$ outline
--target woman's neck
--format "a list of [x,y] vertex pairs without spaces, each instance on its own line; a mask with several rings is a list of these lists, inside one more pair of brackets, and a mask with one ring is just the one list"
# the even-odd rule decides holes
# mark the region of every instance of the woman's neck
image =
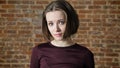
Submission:
[[74,42],[70,39],[66,39],[64,40],[52,40],[51,42],[54,46],[61,47],[68,47],[74,44]]

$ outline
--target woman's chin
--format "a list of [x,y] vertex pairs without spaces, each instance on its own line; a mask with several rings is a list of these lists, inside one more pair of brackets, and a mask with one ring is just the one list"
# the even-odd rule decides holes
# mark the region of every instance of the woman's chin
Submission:
[[64,39],[62,38],[54,38],[54,40],[58,41],[62,41]]

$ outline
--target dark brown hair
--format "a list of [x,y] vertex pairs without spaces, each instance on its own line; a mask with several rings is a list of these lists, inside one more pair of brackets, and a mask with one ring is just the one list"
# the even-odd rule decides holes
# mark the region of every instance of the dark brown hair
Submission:
[[57,1],[52,1],[46,8],[43,12],[42,25],[42,31],[44,36],[47,40],[51,40],[52,37],[48,29],[47,24],[46,17],[46,13],[51,11],[58,10],[62,10],[66,13],[67,17],[67,22],[66,29],[64,35],[63,39],[64,38],[67,38],[76,33],[79,26],[79,21],[78,16],[76,12],[72,6],[70,5],[71,4],[64,0],[55,0]]

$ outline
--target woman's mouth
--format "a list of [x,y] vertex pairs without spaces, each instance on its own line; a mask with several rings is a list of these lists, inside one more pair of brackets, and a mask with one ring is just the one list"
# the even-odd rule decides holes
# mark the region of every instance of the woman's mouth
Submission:
[[63,36],[62,35],[62,33],[58,33],[60,34],[54,34],[54,36],[59,37]]

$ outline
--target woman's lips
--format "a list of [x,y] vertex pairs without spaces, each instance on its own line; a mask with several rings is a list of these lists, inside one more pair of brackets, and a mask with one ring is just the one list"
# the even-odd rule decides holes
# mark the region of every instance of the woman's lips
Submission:
[[63,36],[62,35],[62,33],[58,33],[60,34],[54,34],[54,36],[59,37]]

